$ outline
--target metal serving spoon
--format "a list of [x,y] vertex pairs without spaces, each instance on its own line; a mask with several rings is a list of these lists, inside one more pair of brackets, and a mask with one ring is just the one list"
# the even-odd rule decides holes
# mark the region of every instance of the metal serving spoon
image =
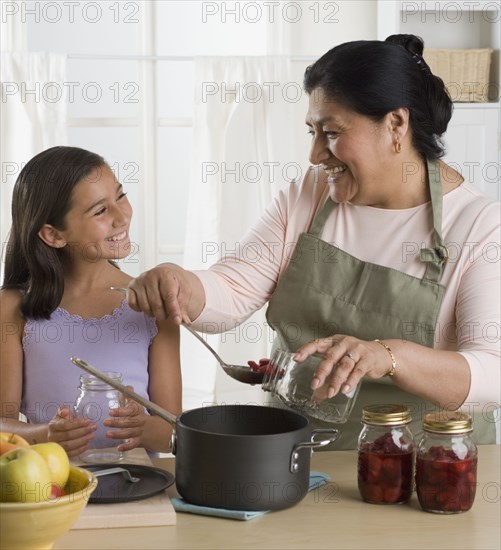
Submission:
[[211,352],[225,372],[227,374],[231,377],[241,382],[253,385],[262,383],[264,378],[264,372],[254,371],[249,366],[239,365],[232,365],[225,363],[217,353],[203,338],[203,337],[187,325],[182,325],[194,336]]
[[[244,365],[231,365],[224,362],[214,349],[206,342],[200,334],[187,325],[181,325],[200,341],[212,354],[216,359],[227,375],[240,382],[253,385],[262,383],[264,378],[264,372],[255,371],[251,369],[251,367]],[[111,286],[110,289],[124,293],[128,292],[126,288]]]

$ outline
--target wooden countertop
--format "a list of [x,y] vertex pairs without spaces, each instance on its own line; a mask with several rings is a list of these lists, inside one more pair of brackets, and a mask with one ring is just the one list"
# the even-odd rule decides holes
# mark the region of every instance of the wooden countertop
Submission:
[[[356,451],[319,452],[313,455],[310,469],[328,473],[332,479],[328,484],[309,493],[304,500],[291,508],[266,514],[249,521],[240,521],[178,513],[176,526],[79,530],[72,530],[56,541],[54,548],[63,550],[162,549],[299,549],[304,548],[369,549],[475,549],[484,550],[501,548],[501,446],[488,445],[479,447],[478,484],[475,502],[471,510],[463,514],[445,515],[426,513],[421,510],[415,493],[409,503],[404,505],[373,505],[362,502],[358,493],[356,477]],[[155,465],[174,472],[174,458],[154,459]],[[175,487],[169,489],[171,496],[176,495]]]

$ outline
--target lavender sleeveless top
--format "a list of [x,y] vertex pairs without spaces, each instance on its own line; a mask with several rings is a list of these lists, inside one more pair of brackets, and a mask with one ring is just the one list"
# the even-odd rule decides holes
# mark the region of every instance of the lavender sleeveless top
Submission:
[[122,373],[124,384],[133,386],[135,391],[148,399],[148,358],[149,348],[158,330],[154,319],[131,309],[125,300],[114,312],[99,319],[91,318],[84,319],[80,316],[71,314],[63,308],[57,308],[48,320],[28,320],[25,326],[25,334],[23,338],[24,363],[23,368],[23,392],[21,406],[21,411],[31,423],[47,423],[53,418],[59,406],[64,404],[72,408],[78,394],[80,376],[85,373],[71,362],[70,356],[78,356],[103,371],[114,371]]

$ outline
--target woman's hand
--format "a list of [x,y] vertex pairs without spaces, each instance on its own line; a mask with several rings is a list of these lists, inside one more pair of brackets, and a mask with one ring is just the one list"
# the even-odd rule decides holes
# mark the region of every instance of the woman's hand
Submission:
[[97,426],[88,419],[76,417],[67,406],[63,406],[58,409],[56,414],[51,420],[48,425],[47,441],[58,442],[66,451],[69,457],[75,457],[81,454],[88,446],[89,441],[93,439]]
[[316,370],[310,386],[314,390],[313,398],[318,401],[332,397],[340,391],[346,393],[355,388],[364,376],[372,378],[380,378],[386,375],[391,369],[391,359],[387,351],[378,342],[360,340],[354,337],[339,334],[329,337],[312,341],[299,348],[294,357],[297,362],[303,361],[315,353],[323,354],[323,358]]
[[[103,421],[104,426],[114,429],[107,432],[106,436],[112,439],[124,441],[118,445],[117,449],[122,452],[134,449],[141,445],[143,431],[148,418],[143,407],[133,400],[128,399],[125,406],[109,410],[110,418]],[[130,389],[133,390],[133,386],[126,386]]]
[[127,299],[131,308],[137,311],[141,311],[161,321],[170,318],[178,325],[182,323],[190,324],[192,319],[197,318],[205,303],[205,293],[201,282],[196,275],[174,264],[162,264],[150,270],[145,272],[130,282],[127,294]]

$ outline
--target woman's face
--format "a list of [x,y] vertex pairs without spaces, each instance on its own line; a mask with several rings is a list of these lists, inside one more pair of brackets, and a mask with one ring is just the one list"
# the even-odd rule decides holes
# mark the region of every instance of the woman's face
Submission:
[[394,160],[391,127],[385,118],[381,123],[376,123],[366,117],[348,109],[338,102],[327,97],[321,88],[316,88],[310,96],[309,107],[306,119],[312,138],[310,154],[310,163],[323,167],[327,173],[331,199],[338,203],[347,202],[360,205],[383,206],[393,188],[390,181],[392,160]]

